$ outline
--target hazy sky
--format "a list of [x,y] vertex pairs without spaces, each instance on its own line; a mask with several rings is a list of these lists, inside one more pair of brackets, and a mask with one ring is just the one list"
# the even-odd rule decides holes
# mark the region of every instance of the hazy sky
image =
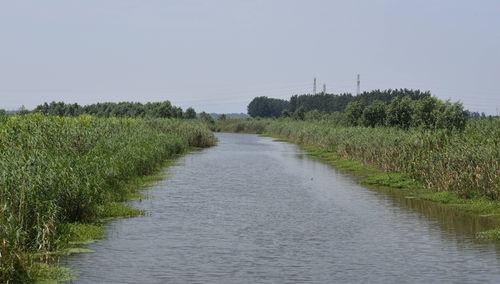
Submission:
[[170,1],[164,0],[31,0],[0,0],[0,108],[16,109],[21,105],[31,108],[45,101],[60,100],[85,104],[102,101],[151,101],[168,100],[184,108],[190,106],[211,112],[246,112],[246,106],[253,97],[263,95],[287,99],[291,94],[311,92],[313,78],[317,76],[319,85],[326,83],[328,92],[355,92],[355,75],[360,72],[362,90],[408,87],[429,90],[442,99],[461,100],[469,109],[496,113],[500,105],[500,1],[415,0],[411,1],[395,0],[336,1],[332,0],[255,0]]

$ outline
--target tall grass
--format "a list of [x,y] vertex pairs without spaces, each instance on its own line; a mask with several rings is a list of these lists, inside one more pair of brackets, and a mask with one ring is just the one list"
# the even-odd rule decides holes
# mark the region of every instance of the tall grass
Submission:
[[215,138],[208,128],[199,123],[169,119],[131,119],[96,118],[88,116],[74,117],[49,117],[41,115],[27,115],[0,118],[0,282],[16,282],[25,281],[30,278],[26,255],[33,252],[47,252],[57,248],[61,224],[75,222],[85,223],[95,221],[99,216],[102,205],[111,202],[123,200],[127,193],[123,185],[128,181],[139,176],[151,174],[166,160],[185,151],[191,147],[205,147],[215,144]]
[[454,192],[466,198],[477,197],[485,197],[500,200],[500,119],[489,119],[472,120],[468,122],[464,131],[431,130],[413,129],[407,130],[385,127],[370,128],[362,127],[338,127],[330,125],[328,121],[318,121],[314,122],[287,120],[255,120],[218,122],[217,129],[223,131],[265,133],[287,139],[299,144],[312,145],[335,152],[343,158],[357,160],[377,167],[388,172],[400,172],[418,180],[426,187],[433,190]]

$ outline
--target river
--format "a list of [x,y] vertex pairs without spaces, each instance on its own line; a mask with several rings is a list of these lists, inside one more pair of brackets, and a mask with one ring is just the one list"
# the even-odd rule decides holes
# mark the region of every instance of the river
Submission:
[[132,203],[147,214],[136,218],[115,220],[106,224],[107,237],[89,246],[93,253],[75,254],[62,260],[62,264],[73,268],[79,275],[74,283],[312,283],[357,282],[384,283],[393,282],[500,282],[499,250],[495,243],[481,243],[474,240],[473,234],[489,225],[483,218],[474,218],[434,205],[383,192],[366,189],[355,182],[353,178],[309,157],[297,146],[254,135],[218,133],[219,146],[191,153],[183,157],[173,166],[167,169],[166,178],[146,191],[149,198]]

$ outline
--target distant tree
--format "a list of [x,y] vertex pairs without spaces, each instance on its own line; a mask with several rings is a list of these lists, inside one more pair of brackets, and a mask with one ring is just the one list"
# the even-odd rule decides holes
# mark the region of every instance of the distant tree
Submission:
[[380,101],[374,101],[365,108],[362,115],[361,120],[363,126],[375,127],[376,126],[381,126],[385,124],[386,116],[386,106],[384,102]]
[[352,126],[356,126],[358,125],[362,115],[363,115],[364,107],[363,103],[359,101],[351,101],[347,106],[345,111],[346,115],[347,123]]
[[451,130],[462,130],[465,128],[467,119],[466,112],[465,112],[461,103],[451,103],[450,101],[446,101],[439,106],[435,113],[436,119],[436,128],[441,128]]
[[306,112],[317,110],[323,113],[344,112],[348,104],[353,101],[359,101],[366,106],[377,100],[387,103],[391,102],[395,98],[399,98],[408,97],[412,100],[419,100],[423,98],[431,96],[429,92],[423,92],[419,90],[403,89],[389,89],[387,90],[375,90],[363,93],[357,96],[352,95],[347,93],[343,94],[322,94],[324,93],[313,95],[309,94],[301,95],[295,95],[290,98],[289,109],[291,112],[295,112],[299,107],[303,107]]
[[[103,117],[141,117],[164,118],[182,118],[184,115],[181,108],[174,106],[173,107],[169,101],[167,101],[142,104],[137,102],[100,103],[83,106],[76,104],[66,104],[62,102],[57,102],[45,103],[36,107],[34,111],[48,115],[67,116],[75,116],[83,114],[93,115]],[[194,111],[194,115],[190,113],[190,117],[197,116]]]
[[5,110],[1,109],[0,110],[0,123],[5,123],[3,122],[7,121],[8,118],[7,113]]
[[191,107],[187,108],[184,114],[184,118],[189,119],[194,119],[196,118],[196,114],[195,110]]
[[227,118],[226,114],[221,114],[218,118],[218,120],[223,121],[227,119]]
[[286,109],[282,111],[281,117],[283,117],[287,118],[291,116],[290,112],[288,112],[290,111]]
[[212,124],[214,123],[214,119],[209,114],[205,112],[201,112],[199,115],[199,119],[203,121],[204,122]]
[[294,116],[293,117],[298,120],[305,120],[305,111],[303,107],[299,107],[294,113]]
[[251,117],[260,117],[264,118],[269,117],[278,117],[282,114],[283,110],[287,109],[289,105],[288,101],[279,99],[270,98],[263,96],[261,97],[257,97],[253,99],[247,107],[248,113]]
[[419,100],[414,103],[412,122],[413,126],[417,127],[421,127],[431,129],[436,127],[436,123],[438,112],[437,110],[442,103],[437,98],[433,97],[427,97]]
[[295,95],[290,98],[290,104],[289,108],[291,112],[295,112],[299,107],[303,107],[306,113],[315,110],[325,113],[330,113],[338,111],[344,111],[346,106],[351,101],[355,98],[350,94],[342,94],[338,95],[330,94],[326,94],[320,93],[322,94],[310,95],[312,94],[302,95]]
[[398,97],[393,98],[391,102],[387,107],[387,125],[392,126],[399,127],[404,129],[408,129],[412,125],[413,109],[414,102],[407,96],[402,98]]
[[17,114],[20,115],[24,115],[29,114],[29,110],[26,109],[24,105],[23,105],[18,109]]
[[323,118],[323,114],[319,111],[315,109],[315,110],[310,111],[305,113],[305,120],[321,120]]

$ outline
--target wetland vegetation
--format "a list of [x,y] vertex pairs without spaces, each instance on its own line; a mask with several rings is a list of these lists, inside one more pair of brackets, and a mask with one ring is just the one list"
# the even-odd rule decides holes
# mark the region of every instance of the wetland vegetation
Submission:
[[207,147],[215,144],[215,138],[206,126],[195,121],[174,119],[150,118],[100,118],[88,115],[73,117],[47,116],[40,114],[0,116],[0,282],[27,282],[37,278],[48,279],[68,277],[68,271],[51,265],[53,255],[82,250],[74,245],[103,236],[100,221],[107,218],[138,215],[141,211],[126,206],[121,203],[137,195],[137,189],[149,179],[168,161],[194,147]]
[[[459,104],[440,100],[425,92],[407,89],[366,92],[359,96],[326,94],[294,96],[288,101],[260,97],[253,100],[247,108],[250,115],[271,118],[229,119],[223,114],[215,118],[204,112],[197,114],[191,107],[185,111],[166,102],[158,103],[107,103],[84,106],[60,103],[43,104],[31,111],[24,111],[14,115],[0,114],[0,269],[0,282],[21,282],[36,279],[69,279],[72,272],[56,265],[57,256],[86,251],[81,245],[103,236],[102,221],[112,218],[141,215],[140,210],[126,206],[122,202],[138,197],[137,190],[156,178],[157,171],[175,157],[195,147],[208,147],[217,143],[213,131],[263,134],[301,145],[314,157],[356,176],[367,186],[401,191],[409,197],[445,204],[471,214],[494,217],[500,214],[500,118],[470,113]],[[500,228],[479,233],[477,239],[499,239]]]
[[[263,134],[301,145],[314,156],[360,177],[363,183],[370,186],[400,188],[414,197],[451,205],[471,213],[485,215],[500,215],[500,118],[465,111],[461,104],[442,101],[425,92],[406,90],[371,91],[358,96],[325,94],[293,96],[278,118],[258,118],[243,120],[217,120],[210,125],[215,131],[253,133]],[[257,101],[262,110],[269,108],[266,103],[274,105],[274,101],[259,97],[248,106],[254,108]],[[483,239],[498,239],[498,230],[478,234]]]

